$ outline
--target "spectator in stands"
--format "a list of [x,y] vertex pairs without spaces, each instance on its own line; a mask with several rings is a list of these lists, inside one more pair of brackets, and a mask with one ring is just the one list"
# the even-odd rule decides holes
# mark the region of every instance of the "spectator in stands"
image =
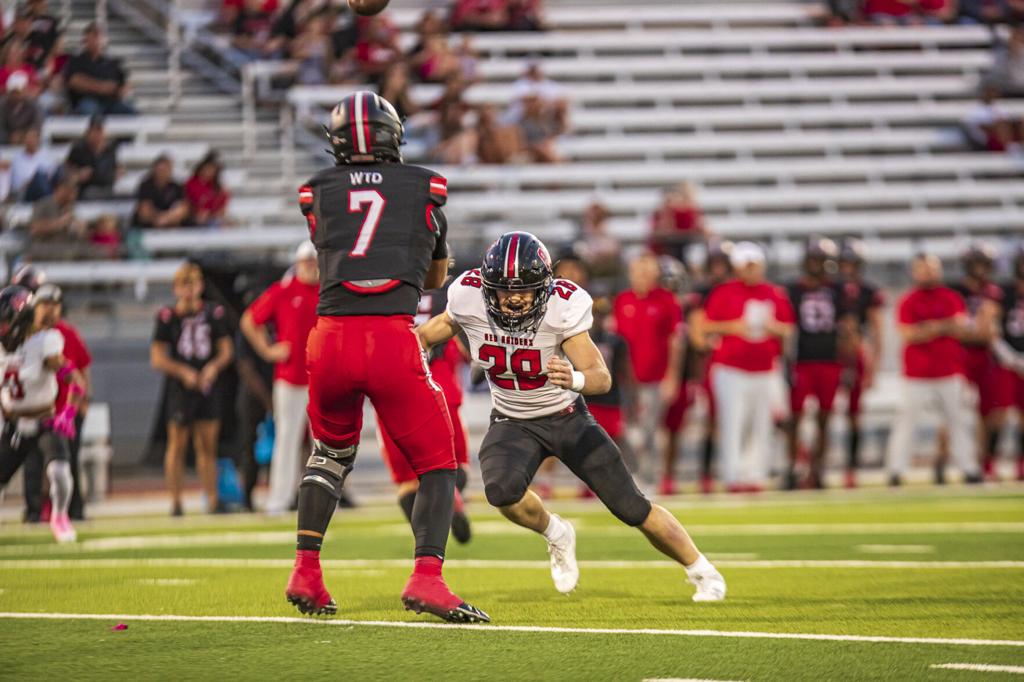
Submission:
[[543,9],[542,0],[508,0],[508,7],[509,19],[505,30],[518,31],[537,31],[544,30]]
[[863,19],[863,0],[826,0],[826,4],[828,12],[827,17],[827,22],[831,25],[838,25],[858,23]]
[[589,264],[594,277],[618,278],[621,268],[621,242],[608,231],[607,220],[610,214],[606,206],[598,200],[594,200],[584,211],[580,225],[580,232],[577,247],[578,252]]
[[568,128],[568,101],[563,88],[560,84],[544,75],[538,62],[531,62],[523,75],[512,84],[512,105],[508,113],[510,119],[518,120],[522,116],[525,106],[525,100],[532,98],[538,98],[541,102],[546,114],[556,120],[559,126],[564,129]]
[[102,259],[113,260],[121,257],[123,236],[120,230],[117,218],[112,215],[103,215],[92,222],[88,229],[88,237],[92,247],[93,256]]
[[1006,3],[1002,0],[959,0],[959,22],[965,24],[972,24],[976,23],[992,25],[1006,20]]
[[411,66],[415,69],[420,81],[427,82],[440,83],[445,81],[449,76],[462,73],[462,63],[460,58],[450,47],[446,37],[442,34],[427,36],[423,46],[410,60]]
[[478,108],[476,133],[478,162],[486,164],[506,164],[514,161],[523,150],[525,144],[521,130],[516,125],[505,125],[500,123],[495,105],[487,104]]
[[864,7],[864,13],[867,19],[873,23],[881,25],[889,25],[893,24],[908,25],[923,23],[928,24],[937,24],[948,23],[957,16],[956,0],[866,0]]
[[16,152],[11,162],[11,192],[19,200],[31,202],[49,195],[52,191],[53,181],[58,165],[50,152],[40,146],[40,130],[32,127],[24,136],[22,149]]
[[987,78],[988,82],[1004,97],[1024,97],[1024,27],[1016,26],[1012,29],[1008,39],[997,43],[994,52],[994,60],[993,67]]
[[267,10],[267,0],[244,0],[235,14],[232,26],[232,46],[248,60],[275,59],[282,55],[285,44],[283,37],[272,35],[273,21],[273,10]]
[[1012,116],[997,105],[998,91],[992,84],[984,84],[978,104],[968,113],[963,122],[964,131],[968,138],[977,148],[997,152],[1009,152],[1016,155],[1022,154],[1022,142],[1024,142],[1024,121],[1019,117]]
[[27,44],[32,28],[32,14],[27,8],[23,8],[15,13],[12,24],[2,36],[0,39],[0,52],[12,43],[16,43]]
[[4,48],[0,58],[0,92],[7,92],[9,79],[18,74],[23,75],[27,82],[23,89],[31,97],[36,97],[39,93],[39,81],[36,67],[26,60],[27,50],[26,44],[18,41],[12,41]]
[[220,178],[222,166],[216,151],[210,151],[197,163],[190,178],[186,181],[185,192],[190,208],[192,224],[207,227],[217,227],[222,225],[225,219],[230,194],[223,186]]
[[379,90],[379,95],[384,98],[394,106],[400,119],[404,120],[418,112],[420,108],[410,95],[409,69],[405,62],[397,61],[390,65],[382,75]]
[[450,27],[456,31],[494,31],[507,30],[510,23],[509,0],[456,0],[452,8],[449,20]]
[[[220,28],[227,30],[233,30],[237,20],[246,4],[246,0],[222,0],[217,25]],[[273,15],[277,12],[279,4],[279,0],[263,0],[258,4],[258,8],[269,15]]]
[[58,179],[51,194],[34,202],[29,228],[28,252],[31,257],[42,257],[49,260],[72,257],[76,254],[78,243],[85,234],[85,225],[74,215],[78,191],[74,179],[67,174]]
[[694,187],[691,183],[686,182],[665,189],[661,205],[655,211],[652,216],[649,243],[651,250],[660,255],[669,255],[683,262],[688,262],[687,251],[692,244],[705,242],[708,235],[702,212],[696,199]]
[[113,114],[135,115],[137,111],[126,99],[130,91],[127,75],[120,61],[105,55],[106,37],[101,27],[95,23],[90,23],[84,31],[83,51],[68,60],[64,72],[65,87],[73,110],[78,115]]
[[555,111],[546,106],[542,98],[536,95],[529,95],[522,100],[523,114],[519,121],[519,126],[522,131],[527,153],[532,161],[538,163],[561,163],[562,158],[556,147],[556,139],[564,130]]
[[44,69],[47,63],[58,49],[61,39],[60,21],[49,13],[47,0],[29,0],[28,5],[25,11],[30,18],[31,23],[27,38],[28,48],[28,60],[40,69]]
[[431,106],[438,112],[438,128],[440,139],[432,153],[435,159],[447,164],[464,164],[476,161],[477,136],[476,131],[465,123],[471,108],[464,101],[465,84],[461,76],[451,75],[445,85],[445,89],[440,99]]
[[650,253],[644,253],[629,263],[629,289],[619,294],[614,301],[615,331],[629,344],[630,356],[636,381],[636,412],[633,425],[641,438],[642,444],[638,451],[643,477],[648,481],[653,480],[655,461],[657,457],[657,435],[662,428],[664,409],[677,396],[683,345],[682,310],[675,296],[668,290],[659,286],[660,271],[657,257]]
[[152,164],[150,173],[145,176],[139,186],[136,197],[137,202],[133,220],[133,226],[147,228],[165,228],[178,227],[189,224],[190,208],[184,190],[173,178],[173,169],[171,161],[166,155],[161,155]]
[[298,60],[297,82],[301,84],[309,84],[313,85],[326,83],[332,79],[333,66],[335,57],[327,10],[321,10],[314,13],[304,22],[302,32],[291,42],[290,51],[292,58]]
[[360,37],[355,48],[356,59],[364,76],[371,80],[377,80],[391,64],[402,58],[402,53],[398,43],[398,32],[387,20],[383,15],[379,14],[366,18],[360,29]]
[[0,101],[0,143],[11,145],[16,145],[21,143],[30,129],[37,128],[42,125],[43,113],[36,100],[28,92],[28,77],[23,73],[14,73],[7,81],[6,93]]
[[83,137],[73,143],[70,149],[65,165],[74,176],[79,186],[80,194],[83,199],[109,198],[113,193],[114,185],[122,170],[117,161],[117,143],[107,137],[104,128],[104,119],[100,116],[93,116]]

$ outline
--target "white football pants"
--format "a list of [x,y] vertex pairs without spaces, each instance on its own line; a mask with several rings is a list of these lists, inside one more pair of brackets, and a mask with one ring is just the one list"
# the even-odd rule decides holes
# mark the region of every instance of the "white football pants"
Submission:
[[904,474],[914,450],[914,440],[915,430],[927,410],[937,407],[948,432],[951,458],[965,475],[979,474],[975,441],[971,429],[972,423],[970,409],[965,402],[966,387],[960,375],[936,379],[903,378],[900,402],[888,444],[887,463],[890,474]]
[[301,465],[303,461],[302,452],[303,441],[308,429],[308,419],[306,410],[308,402],[308,386],[298,386],[277,378],[273,384],[273,400],[275,436],[269,479],[270,487],[265,511],[273,514],[282,513],[288,510],[297,493]]

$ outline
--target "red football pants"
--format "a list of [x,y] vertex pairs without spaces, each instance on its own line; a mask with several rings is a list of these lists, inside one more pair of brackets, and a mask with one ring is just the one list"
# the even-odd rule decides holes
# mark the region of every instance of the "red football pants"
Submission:
[[411,316],[339,316],[319,318],[307,340],[307,365],[310,379],[308,415],[313,436],[331,447],[341,448],[358,443],[362,424],[364,397],[369,398],[383,427],[392,437],[412,470],[419,476],[434,469],[456,469],[451,421],[441,389],[432,379],[415,334]]

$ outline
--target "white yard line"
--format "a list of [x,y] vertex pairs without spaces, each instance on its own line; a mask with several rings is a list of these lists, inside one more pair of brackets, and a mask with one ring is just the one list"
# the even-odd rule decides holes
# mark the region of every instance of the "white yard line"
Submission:
[[862,553],[873,554],[930,554],[935,553],[936,549],[934,545],[898,545],[876,544],[856,545],[857,550]]
[[713,680],[702,678],[647,678],[641,681],[644,682],[737,682],[739,681],[717,680]]
[[960,663],[933,664],[929,668],[936,669],[959,670],[969,671],[1020,674],[1024,674],[1024,666],[1017,666],[986,664]]
[[509,632],[596,635],[654,635],[667,636],[797,640],[873,643],[930,644],[952,646],[1024,647],[1024,641],[955,638],[907,637],[737,631],[655,629],[598,628],[459,624],[416,621],[363,621],[340,619],[323,619],[292,617],[218,616],[59,613],[37,612],[0,612],[0,619],[89,620],[117,621],[275,623],[322,625],[423,629],[455,629],[485,632]]
[[[159,568],[182,567],[213,568],[291,568],[294,562],[289,559],[154,558],[126,558],[122,559],[24,559],[0,560],[0,569],[70,569],[149,567]],[[850,569],[1024,569],[1024,561],[1007,560],[977,561],[845,560],[724,560],[716,562],[716,566],[725,569],[788,569],[792,568],[823,569],[835,568]],[[548,560],[494,560],[452,559],[444,563],[450,568],[487,569],[550,569]],[[599,569],[679,569],[679,564],[666,560],[580,560],[580,567]],[[324,560],[321,565],[327,570],[400,568],[407,569],[412,564],[409,559],[354,559],[350,560]]]

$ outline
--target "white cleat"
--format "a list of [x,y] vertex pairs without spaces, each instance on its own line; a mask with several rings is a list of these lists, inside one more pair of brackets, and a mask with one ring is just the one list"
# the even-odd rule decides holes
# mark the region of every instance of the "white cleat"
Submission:
[[704,602],[721,601],[725,599],[727,589],[725,581],[723,577],[712,565],[708,564],[708,568],[699,573],[688,576],[688,581],[694,585],[696,590],[692,598],[694,602]]
[[552,578],[556,588],[560,593],[567,594],[572,592],[577,586],[579,578],[579,570],[576,558],[576,535],[572,524],[554,514],[550,515],[563,526],[563,533],[561,538],[554,542],[548,542]]

